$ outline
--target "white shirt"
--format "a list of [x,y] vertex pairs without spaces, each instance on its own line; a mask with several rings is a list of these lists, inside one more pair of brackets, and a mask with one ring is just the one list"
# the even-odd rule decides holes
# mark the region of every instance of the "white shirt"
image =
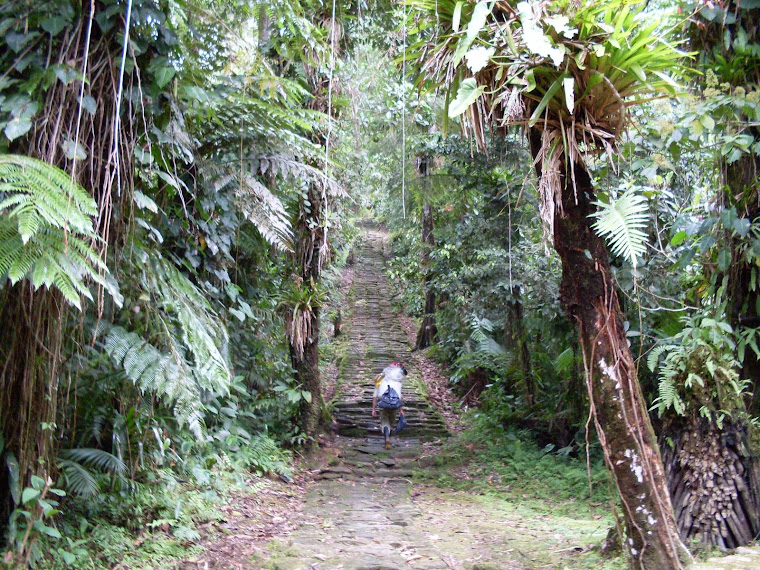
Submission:
[[392,387],[400,397],[401,395],[403,373],[401,368],[397,366],[388,366],[383,371],[376,379],[376,385],[373,397],[379,399],[384,394],[388,387]]

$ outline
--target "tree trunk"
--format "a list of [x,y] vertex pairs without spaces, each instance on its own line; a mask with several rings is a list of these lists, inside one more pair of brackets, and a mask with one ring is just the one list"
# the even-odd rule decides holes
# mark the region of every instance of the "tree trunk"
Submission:
[[[12,324],[13,334],[0,334],[0,427],[4,443],[0,456],[3,460],[0,466],[0,528],[4,527],[14,506],[10,492],[12,484],[23,490],[32,475],[42,476],[53,475],[50,458],[56,451],[52,450],[58,398],[58,379],[61,363],[63,300],[59,292],[45,289],[34,292],[30,284],[25,281],[12,287],[6,286],[0,294],[0,322]],[[18,463],[18,481],[10,481],[6,462],[9,456],[3,457],[4,453],[13,453]]]
[[696,540],[704,544],[728,549],[751,543],[760,530],[756,493],[757,483],[747,442],[748,431],[745,423],[726,419],[721,429],[695,412],[687,417],[675,417],[666,422],[665,428],[673,444],[664,448],[663,457],[680,536],[685,541]]
[[423,207],[422,228],[422,236],[421,265],[425,274],[424,282],[425,298],[425,306],[423,320],[417,335],[415,347],[417,349],[427,348],[433,344],[437,333],[434,316],[436,305],[436,297],[431,284],[433,277],[430,265],[430,252],[435,245],[435,239],[433,233],[433,217],[432,208],[429,203],[425,203]]
[[[746,237],[735,236],[731,238],[731,265],[728,271],[728,319],[735,331],[747,327],[754,328],[760,326],[760,292],[753,284],[757,269],[754,264],[747,261],[745,251],[751,234]],[[729,207],[735,200],[736,195],[743,197],[737,204],[738,217],[744,217],[755,224],[760,216],[760,186],[758,182],[758,176],[760,172],[760,158],[753,155],[742,155],[737,161],[724,167],[723,175],[727,190],[723,198]],[[752,350],[746,350],[740,377],[752,380],[753,389],[748,411],[753,415],[757,415],[760,411],[760,361]],[[760,140],[760,129],[748,127],[747,132],[754,136],[755,140]]]
[[318,309],[311,313],[311,328],[312,334],[305,344],[303,355],[297,355],[292,346],[290,350],[291,362],[302,389],[308,391],[311,395],[311,401],[302,398],[299,408],[299,426],[304,434],[315,440],[321,425],[322,416],[325,405],[321,390],[321,380],[319,366],[319,355],[318,344],[320,322]]
[[521,290],[519,286],[515,286],[511,288],[512,299],[507,303],[509,315],[507,322],[507,346],[518,355],[522,372],[523,395],[527,406],[533,406],[536,399],[536,385],[533,373],[531,356],[527,341],[524,323],[524,307],[521,298]]
[[[322,221],[325,206],[321,189],[314,184],[310,184],[307,198],[309,207],[303,199],[299,205],[299,215],[294,229],[296,237],[295,259],[297,275],[293,279],[299,281],[301,287],[311,290],[311,294],[316,294],[315,288],[320,278],[323,263],[327,262],[326,236]],[[294,343],[294,339],[289,338],[289,347],[292,365],[296,373],[296,379],[302,388],[311,394],[310,400],[303,399],[300,404],[299,417],[299,426],[304,434],[316,442],[325,406],[321,390],[321,380],[319,366],[319,347],[320,313],[318,303],[314,302],[309,317],[307,332],[302,354]]]
[[[591,201],[594,195],[591,179],[582,164],[574,164],[575,181],[563,171],[561,204],[555,204],[554,246],[562,261],[562,276],[560,300],[570,319],[578,324],[580,341],[586,370],[586,381],[592,413],[606,463],[612,474],[621,499],[627,537],[624,545],[632,568],[663,569],[682,568],[682,560],[688,553],[679,538],[659,450],[636,375],[634,361],[626,340],[619,303],[610,271],[608,256],[603,240],[591,229],[589,216],[595,209]],[[538,156],[542,134],[534,128],[529,135],[534,159]]]

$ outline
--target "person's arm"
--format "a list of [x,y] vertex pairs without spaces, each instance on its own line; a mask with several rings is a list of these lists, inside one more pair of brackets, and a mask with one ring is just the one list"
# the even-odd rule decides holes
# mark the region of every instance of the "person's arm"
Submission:
[[375,382],[375,386],[373,394],[372,409],[372,417],[376,417],[377,413],[376,412],[377,403],[378,399],[378,390],[384,376],[382,373],[376,376],[374,380]]

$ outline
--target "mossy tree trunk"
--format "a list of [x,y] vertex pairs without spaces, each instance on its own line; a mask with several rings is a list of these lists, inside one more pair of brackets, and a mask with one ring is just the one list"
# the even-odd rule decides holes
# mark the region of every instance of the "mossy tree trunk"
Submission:
[[0,495],[3,499],[0,505],[0,529],[5,525],[14,506],[10,490],[13,485],[16,493],[25,486],[33,474],[42,477],[54,476],[51,455],[55,453],[53,446],[58,397],[58,384],[62,355],[62,320],[65,310],[63,296],[57,291],[42,290],[35,292],[29,283],[23,282],[12,287],[6,286],[0,293],[0,321],[13,328],[12,334],[0,334],[0,427],[4,442],[3,452],[12,454],[18,464],[18,480],[11,481],[9,466],[10,455],[6,455],[0,469]]
[[321,389],[321,379],[319,367],[319,337],[320,315],[317,308],[311,315],[311,326],[312,336],[306,340],[302,356],[295,353],[292,345],[290,350],[291,362],[302,389],[307,391],[312,395],[310,400],[302,399],[299,408],[299,426],[302,432],[314,441],[320,430],[325,405]]
[[300,401],[299,426],[304,434],[314,443],[318,434],[325,406],[322,394],[319,364],[319,340],[320,324],[319,295],[318,286],[323,264],[327,259],[329,245],[325,231],[323,218],[325,214],[325,196],[317,185],[312,183],[305,198],[299,199],[299,211],[295,226],[295,255],[296,273],[292,277],[301,287],[309,290],[311,298],[316,299],[306,317],[308,319],[300,336],[304,339],[302,346],[293,337],[289,336],[291,362],[301,389],[310,392],[311,398]]
[[[682,567],[682,558],[689,556],[678,535],[659,450],[636,374],[634,361],[626,340],[622,316],[609,265],[608,255],[603,240],[592,230],[589,215],[596,210],[592,202],[594,190],[589,174],[582,164],[574,164],[574,179],[561,171],[561,204],[555,204],[554,246],[562,262],[560,300],[570,319],[577,324],[586,371],[586,381],[590,404],[598,436],[603,449],[606,463],[612,474],[621,499],[626,531],[625,549],[632,568],[673,569]],[[541,144],[541,133],[534,129],[530,134],[531,149],[535,159],[538,155]]]
[[[707,546],[733,548],[752,542],[760,531],[760,485],[758,481],[758,462],[751,446],[749,416],[760,412],[760,362],[752,350],[747,348],[740,375],[752,382],[751,394],[745,402],[739,401],[720,425],[701,416],[699,409],[713,398],[709,393],[694,394],[688,404],[685,416],[676,416],[671,410],[664,422],[663,433],[674,445],[665,447],[663,453],[679,531],[684,540],[696,540]],[[760,78],[759,68],[745,60],[741,65],[726,65],[714,59],[716,53],[729,62],[736,57],[732,39],[742,32],[748,45],[760,39],[757,25],[760,9],[743,7],[740,2],[730,1],[725,4],[726,13],[732,16],[731,21],[721,17],[700,22],[701,15],[694,19],[691,34],[692,47],[702,54],[704,70],[712,70],[720,83],[729,83],[733,90],[742,87],[751,92]],[[751,238],[732,234],[723,246],[731,249],[731,263],[727,273],[727,318],[735,331],[760,325],[760,293],[753,284],[757,277],[758,267],[747,256]],[[739,217],[757,223],[760,217],[760,158],[743,152],[736,161],[721,163],[721,177],[724,189],[720,206],[725,209],[734,207]],[[760,141],[760,129],[749,124],[746,117],[738,115],[738,130]],[[720,390],[720,385],[706,388]],[[721,380],[713,375],[713,383]]]
[[[103,240],[96,246],[104,259],[109,249],[119,240],[124,228],[112,224],[114,210],[128,211],[132,200],[133,172],[129,160],[134,154],[137,107],[142,97],[134,94],[136,73],[126,73],[124,80],[123,114],[117,114],[114,94],[118,88],[118,55],[121,50],[121,39],[115,34],[104,34],[96,24],[93,28],[90,46],[86,43],[89,14],[103,16],[103,5],[86,0],[77,5],[77,17],[65,34],[65,42],[58,36],[50,39],[48,66],[64,65],[81,71],[86,58],[89,63],[84,94],[97,100],[96,111],[81,113],[80,81],[55,81],[45,92],[42,112],[36,117],[29,133],[12,141],[7,151],[37,158],[73,174],[74,180],[90,192],[99,207],[95,227]],[[71,311],[58,291],[42,288],[35,292],[26,280],[12,287],[0,287],[0,322],[12,327],[12,334],[0,333],[0,423],[6,451],[11,451],[18,460],[20,486],[27,485],[31,474],[55,476],[53,460],[60,432],[55,425],[59,404],[58,385],[62,380],[63,344],[72,340],[65,327],[66,318]],[[8,521],[7,511],[11,506],[7,468],[3,462],[0,472],[0,527]],[[86,152],[86,158],[74,162],[65,153],[66,143],[77,139],[76,124],[80,124],[78,145]],[[35,4],[29,3],[22,6],[30,12],[18,15],[21,21],[34,21]],[[114,161],[113,142],[118,144],[120,161]],[[124,19],[119,13],[108,17],[114,21]]]

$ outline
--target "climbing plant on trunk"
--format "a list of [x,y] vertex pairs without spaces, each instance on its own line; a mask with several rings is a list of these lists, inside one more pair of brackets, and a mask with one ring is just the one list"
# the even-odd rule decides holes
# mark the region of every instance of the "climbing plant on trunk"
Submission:
[[[420,18],[418,41],[406,56],[414,61],[421,81],[446,86],[448,117],[463,116],[462,129],[484,149],[488,128],[504,131],[510,124],[526,127],[538,179],[541,216],[562,262],[561,301],[569,317],[578,325],[592,415],[605,456],[621,498],[627,535],[625,547],[635,568],[680,568],[688,555],[678,536],[657,443],[636,375],[634,361],[626,339],[620,307],[603,239],[593,230],[591,216],[598,212],[597,194],[586,164],[588,156],[612,155],[627,123],[627,108],[659,93],[673,93],[676,86],[667,74],[678,69],[681,54],[660,35],[658,22],[644,26],[641,6],[626,0],[577,4],[565,2],[482,2],[474,3],[434,0],[411,0]],[[635,215],[625,216],[616,237],[635,265],[640,222]]]
[[691,44],[700,53],[699,66],[704,73],[698,84],[699,100],[680,123],[690,135],[679,147],[694,143],[701,149],[715,147],[700,166],[705,171],[714,173],[716,193],[708,231],[715,244],[710,247],[702,268],[709,281],[699,314],[685,320],[683,330],[673,338],[661,342],[652,353],[649,366],[654,370],[660,355],[665,354],[660,370],[658,409],[663,419],[663,434],[670,443],[664,446],[663,455],[679,531],[683,539],[730,549],[752,542],[760,530],[760,488],[750,415],[757,413],[760,368],[755,337],[759,319],[757,279],[757,227],[760,205],[758,194],[758,138],[760,59],[757,55],[760,44],[756,24],[760,9],[731,2],[713,8],[701,4],[691,20]]
[[278,33],[285,34],[283,38],[284,52],[289,55],[295,50],[301,53],[298,76],[305,79],[310,95],[307,103],[309,109],[323,114],[323,125],[311,133],[311,143],[323,153],[320,159],[312,158],[309,165],[322,173],[321,179],[312,180],[296,190],[295,211],[293,226],[295,242],[293,250],[291,283],[288,295],[298,301],[288,301],[287,297],[280,302],[285,312],[291,361],[302,390],[308,394],[300,403],[300,426],[303,433],[313,441],[323,419],[327,419],[321,388],[319,365],[320,300],[320,279],[323,269],[330,261],[332,232],[336,230],[335,201],[342,191],[330,174],[330,151],[335,142],[333,138],[333,121],[337,114],[333,94],[337,80],[334,73],[343,35],[341,12],[337,12],[337,2],[317,2],[310,6],[295,3],[297,10],[303,10],[313,24],[304,25],[301,31],[291,36],[289,29],[280,29]]

